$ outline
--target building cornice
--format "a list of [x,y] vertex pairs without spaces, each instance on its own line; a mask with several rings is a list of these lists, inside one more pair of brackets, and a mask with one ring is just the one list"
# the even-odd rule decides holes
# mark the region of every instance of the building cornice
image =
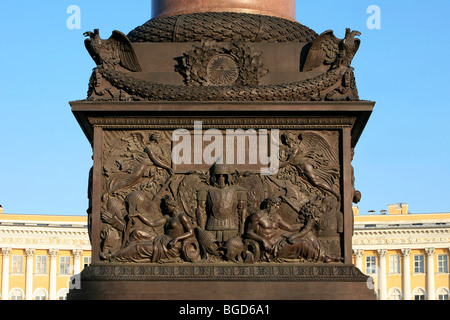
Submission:
[[12,227],[0,226],[0,241],[3,247],[9,247],[17,249],[42,249],[57,248],[63,250],[71,250],[76,249],[91,250],[91,246],[87,228],[65,228],[43,227]]
[[432,247],[439,248],[448,248],[450,243],[450,227],[430,228],[425,228],[420,228],[377,229],[368,229],[368,228],[359,230],[355,229],[352,241],[354,250],[359,249],[369,250],[388,249],[398,249],[403,248],[406,246],[412,249]]

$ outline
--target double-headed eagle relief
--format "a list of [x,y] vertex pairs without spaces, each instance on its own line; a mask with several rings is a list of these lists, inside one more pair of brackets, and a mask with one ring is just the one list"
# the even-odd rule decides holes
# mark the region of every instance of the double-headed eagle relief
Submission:
[[338,159],[339,137],[338,132],[289,131],[283,132],[280,137],[280,168],[277,175],[261,175],[257,172],[238,171],[231,165],[215,163],[206,171],[175,172],[171,167],[171,144],[170,131],[114,131],[105,134],[103,158],[102,198],[101,259],[116,262],[195,262],[199,263],[222,262],[246,263],[284,261],[334,262],[341,261],[341,238],[343,218],[340,209],[340,163]]

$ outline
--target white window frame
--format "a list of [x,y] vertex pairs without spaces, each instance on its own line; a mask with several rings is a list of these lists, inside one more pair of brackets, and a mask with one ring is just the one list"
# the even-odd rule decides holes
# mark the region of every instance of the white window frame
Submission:
[[70,291],[66,288],[64,288],[60,289],[57,293],[57,298],[55,299],[60,300],[67,300],[67,295],[69,292]]
[[14,274],[23,274],[24,269],[23,266],[24,258],[23,260],[23,255],[12,255],[11,261],[12,259],[12,264],[11,273]]
[[449,300],[450,291],[446,288],[439,288],[437,291],[437,299],[440,300]]
[[[43,288],[39,288],[35,290],[33,294],[33,299],[36,300],[48,300],[48,292]],[[39,299],[36,298],[40,297],[39,298]]]
[[389,274],[400,274],[401,272],[401,259],[399,254],[392,254],[394,255],[389,255]]
[[365,258],[365,273],[368,274],[376,274],[377,266],[376,255],[367,255]]
[[84,256],[83,259],[83,269],[86,265],[90,265],[92,262],[92,257],[88,256]]
[[[401,289],[394,287],[390,289],[388,295],[389,300],[402,300],[403,296]],[[394,298],[398,298],[399,299],[394,299]]]
[[[22,289],[16,287],[16,288],[11,289],[9,293],[9,299],[12,300],[24,300],[25,295]],[[19,293],[20,295],[20,299],[17,299],[18,296],[19,298],[19,295],[15,293]]]
[[59,274],[62,275],[70,275],[71,263],[71,257],[69,256],[60,256],[59,263],[60,268],[59,269]]
[[[422,288],[415,288],[413,291],[413,300],[426,300],[427,298],[426,290]],[[423,297],[423,299],[417,299],[417,297]]]
[[421,254],[416,254],[415,256],[414,254],[413,261],[414,265],[413,266],[413,273],[418,274],[424,274],[425,272],[425,255]]
[[[35,269],[35,274],[42,275],[47,274],[48,256],[46,255],[36,255],[36,259],[35,264],[36,264]],[[41,259],[43,260],[45,261],[41,261]]]
[[448,272],[448,255],[446,254],[438,254],[437,257],[437,261],[438,267],[437,272],[439,273],[443,273],[447,274]]

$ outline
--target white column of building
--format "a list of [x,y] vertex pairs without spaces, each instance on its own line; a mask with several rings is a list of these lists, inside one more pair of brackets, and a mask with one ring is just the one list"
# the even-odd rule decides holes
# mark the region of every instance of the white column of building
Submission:
[[377,250],[379,259],[378,279],[379,295],[380,300],[387,300],[387,282],[386,275],[387,277],[386,266],[386,258],[387,250],[385,249],[379,249],[381,250]]
[[59,251],[56,249],[51,249],[49,250],[50,260],[50,271],[49,296],[49,300],[56,300],[57,278],[57,258]]
[[362,273],[363,269],[363,261],[362,259],[364,251],[363,249],[358,249],[354,251],[355,253],[355,265]]
[[410,275],[411,277],[410,268],[410,255],[411,249],[405,248],[407,249],[401,249],[401,250],[403,257],[403,268],[402,272],[403,286],[403,299],[406,300],[411,300],[411,282]]
[[27,249],[25,250],[26,256],[26,282],[25,299],[28,300],[32,300],[33,296],[33,258],[35,253],[35,249]]
[[9,268],[10,266],[9,259],[12,249],[10,248],[2,248],[1,252],[3,257],[2,272],[2,290],[1,294],[2,296],[2,300],[8,300],[9,298]]
[[435,291],[435,281],[434,264],[434,260],[435,248],[426,248],[425,251],[427,255],[427,282],[428,300],[436,300]]
[[79,249],[74,249],[72,253],[73,253],[74,261],[73,274],[79,274],[81,271],[81,264],[80,260],[83,251]]

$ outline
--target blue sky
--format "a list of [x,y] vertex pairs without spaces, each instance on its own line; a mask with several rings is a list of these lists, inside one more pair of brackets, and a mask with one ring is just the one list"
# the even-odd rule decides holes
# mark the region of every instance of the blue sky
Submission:
[[[356,148],[354,163],[357,187],[364,197],[359,205],[361,213],[386,209],[388,204],[407,202],[412,213],[450,212],[449,194],[450,170],[449,126],[450,110],[447,94],[450,90],[449,72],[450,32],[448,21],[450,0],[421,1],[415,0],[342,0],[297,1],[297,20],[319,33],[332,28],[341,39],[347,27],[361,31],[362,45],[353,62],[358,87],[361,99],[376,101],[375,109]],[[67,1],[3,0],[0,9],[0,25],[3,35],[0,53],[0,94],[0,202],[6,213],[83,215],[87,206],[87,177],[91,162],[91,148],[71,112],[68,102],[85,98],[89,79],[94,63],[85,50],[83,32],[99,27],[103,38],[107,38],[116,29],[126,33],[151,18],[151,0],[118,1],[114,0],[73,0]],[[81,29],[69,29],[65,23],[70,16],[66,9],[71,5],[77,5],[81,11]],[[381,29],[369,29],[366,23],[371,15],[366,10],[371,5],[378,5],[381,13]]]

